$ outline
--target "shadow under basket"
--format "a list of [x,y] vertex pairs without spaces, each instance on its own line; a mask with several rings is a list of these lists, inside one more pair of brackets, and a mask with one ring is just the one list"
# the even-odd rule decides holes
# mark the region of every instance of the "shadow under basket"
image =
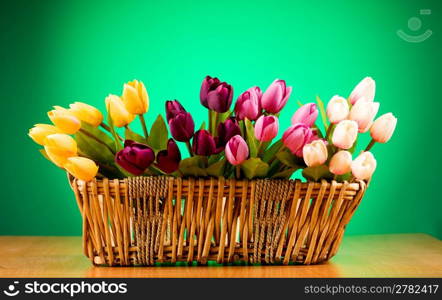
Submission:
[[366,181],[339,183],[335,181],[303,182],[296,180],[273,180],[265,179],[249,180],[194,178],[183,179],[164,176],[151,177],[135,177],[121,180],[98,179],[88,182],[69,177],[83,220],[83,253],[96,265],[122,266],[143,265],[153,265],[157,263],[196,262],[206,265],[209,260],[221,263],[243,262],[269,264],[317,264],[328,260],[335,255],[342,239],[345,228],[359,204],[366,190]]

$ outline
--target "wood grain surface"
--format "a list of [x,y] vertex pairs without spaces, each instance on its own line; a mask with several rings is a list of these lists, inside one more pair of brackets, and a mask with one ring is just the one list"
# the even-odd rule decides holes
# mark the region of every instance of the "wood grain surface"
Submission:
[[306,266],[300,265],[292,266],[190,266],[184,265],[176,267],[165,266],[161,267],[94,267],[87,258],[82,255],[81,237],[46,237],[0,236],[0,277],[442,277],[442,241],[425,234],[392,234],[385,235],[346,236],[338,253],[330,262],[323,264]]

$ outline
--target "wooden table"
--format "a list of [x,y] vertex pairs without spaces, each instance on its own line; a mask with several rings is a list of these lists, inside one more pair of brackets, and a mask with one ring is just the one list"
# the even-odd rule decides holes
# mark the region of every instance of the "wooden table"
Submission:
[[301,266],[185,266],[173,267],[93,267],[88,259],[82,255],[81,237],[34,237],[0,236],[0,277],[442,277],[442,241],[425,234],[396,234],[394,235],[378,235],[350,236],[344,237],[343,243],[337,255],[329,262],[321,265]]

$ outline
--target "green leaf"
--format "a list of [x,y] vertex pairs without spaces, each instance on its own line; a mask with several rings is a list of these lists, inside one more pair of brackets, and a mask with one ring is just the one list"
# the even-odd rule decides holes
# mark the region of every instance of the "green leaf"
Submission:
[[89,133],[93,135],[102,141],[106,144],[111,148],[115,150],[116,150],[115,143],[113,139],[107,134],[101,130],[100,131],[99,127],[94,127],[87,123],[83,122],[81,122],[81,128]]
[[167,148],[168,136],[168,132],[166,124],[162,116],[158,114],[158,116],[154,123],[153,123],[149,134],[147,143],[151,147],[156,151],[159,151]]
[[[113,137],[113,146],[116,152],[117,152],[123,149],[123,145],[121,144],[116,131],[115,132],[115,127],[112,119],[110,114],[109,112],[107,118],[109,125],[110,130]],[[107,110],[108,112],[110,111],[110,107],[108,106],[107,105]]]
[[285,165],[290,167],[299,169],[301,167],[300,164],[302,164],[299,159],[288,150],[286,149],[283,150],[285,151],[281,151],[276,154],[277,159],[283,163]]
[[351,148],[346,151],[348,151],[352,154],[355,152],[357,145],[357,138]]
[[260,158],[251,158],[241,163],[241,168],[248,179],[250,179],[258,177],[265,177],[269,169],[269,165],[261,160]]
[[300,108],[301,106],[302,108],[303,104],[298,98],[297,103]]
[[224,113],[220,113],[219,116],[219,122],[224,122],[225,120],[231,116],[232,112],[230,110]]
[[314,181],[317,181],[322,178],[327,178],[329,179],[333,178],[333,174],[330,173],[328,167],[325,165],[319,165],[321,166],[313,167],[308,167],[304,169],[303,170],[302,174],[306,179]]
[[336,176],[336,181],[341,182],[350,180],[352,176],[352,173],[350,172],[342,175]]
[[111,152],[108,147],[100,143],[94,139],[86,135],[79,130],[74,136],[77,143],[77,146],[82,154],[99,163],[114,164],[114,153]]
[[212,176],[217,177],[223,176],[225,168],[226,163],[226,159],[223,159],[211,165],[206,169],[208,175]]
[[283,143],[282,138],[271,145],[264,153],[262,160],[265,162],[269,162],[276,154],[281,148],[283,145]]
[[245,122],[246,132],[246,141],[248,145],[250,154],[250,157],[256,157],[258,154],[258,142],[256,138],[255,139],[254,129],[253,125],[250,120],[246,119],[243,121]]
[[136,142],[145,144],[146,142],[145,138],[137,133],[133,131],[129,128],[126,128],[125,131],[125,139],[130,140],[132,140]]
[[322,122],[325,130],[327,130],[328,129],[327,118],[325,107],[323,102],[318,95],[316,98],[316,103],[317,101],[319,111],[321,115]]
[[201,176],[202,177],[207,176],[207,173],[205,169],[205,164],[204,159],[200,156],[193,156],[180,161],[179,170],[186,176],[193,176],[197,177]]
[[282,178],[289,179],[293,173],[297,170],[299,170],[296,168],[289,168],[289,169],[281,171],[277,173],[270,177],[273,178]]
[[201,130],[205,130],[206,129],[206,125],[205,121],[203,121],[199,129]]

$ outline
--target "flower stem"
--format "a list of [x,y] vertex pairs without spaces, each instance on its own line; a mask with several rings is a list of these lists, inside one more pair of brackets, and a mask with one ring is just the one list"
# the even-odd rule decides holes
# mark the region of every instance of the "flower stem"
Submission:
[[191,141],[186,141],[186,145],[190,156],[194,156],[190,142]]
[[217,112],[215,112],[215,122],[213,130],[213,134],[211,134],[215,137],[217,134],[217,127],[219,122],[220,114]]
[[[108,125],[103,122],[100,125],[101,127],[107,131],[112,134],[112,130],[111,129]],[[123,141],[124,139],[122,137],[117,134],[116,135],[120,141]]]
[[241,169],[240,165],[236,165],[235,167],[236,171],[236,179],[240,179],[241,175]]
[[269,160],[268,165],[270,166],[277,157],[277,154],[284,150],[286,146],[283,144],[281,144],[281,146],[272,158]]
[[364,151],[369,151],[374,145],[376,143],[374,139],[372,139],[365,149]]
[[325,140],[326,139],[327,141],[329,137],[335,125],[336,124],[330,124],[326,132]]
[[114,148],[113,150],[108,144],[107,144],[101,140],[93,134],[82,128],[80,128],[80,132],[101,144],[107,147],[111,152],[111,153],[115,154]]
[[142,114],[140,114],[138,115],[142,126],[144,135],[145,137],[146,143],[148,139],[148,133],[144,117]]
[[212,117],[212,112],[209,108],[208,110],[208,123],[209,121],[208,128],[210,133],[213,134],[213,130]]

